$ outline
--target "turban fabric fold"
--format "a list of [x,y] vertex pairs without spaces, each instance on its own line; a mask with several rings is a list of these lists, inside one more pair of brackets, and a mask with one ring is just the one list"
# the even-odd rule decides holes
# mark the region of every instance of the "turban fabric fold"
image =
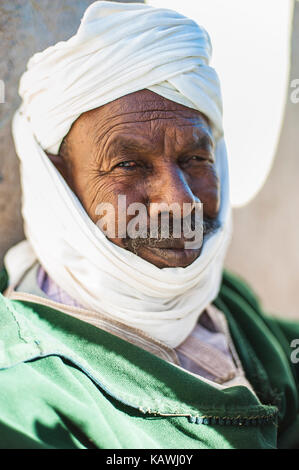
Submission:
[[[71,296],[83,306],[136,328],[172,347],[178,346],[191,332],[204,309],[217,295],[220,287],[224,258],[231,234],[231,222],[227,158],[222,126],[222,105],[219,81],[216,73],[210,66],[211,44],[207,32],[193,21],[171,10],[154,8],[147,5],[104,2],[94,2],[86,11],[77,32],[69,41],[60,42],[31,57],[20,82],[20,94],[23,102],[13,119],[13,134],[17,152],[20,159],[23,197],[22,211],[25,225],[26,242],[8,252],[5,262],[12,279],[17,280],[17,258],[27,258],[29,264],[37,258],[51,277]],[[111,243],[88,216],[80,202],[48,158],[45,152],[58,154],[61,143],[74,121],[83,113],[128,94],[145,88],[186,106],[201,111],[210,121],[216,143],[215,152],[216,164],[221,184],[220,228],[205,239],[201,255],[187,268],[158,268],[132,253]],[[24,259],[20,265],[20,275],[24,268]]]
[[62,138],[67,134],[72,124],[83,112],[93,109],[129,93],[147,88],[169,99],[203,112],[211,121],[217,136],[222,133],[221,102],[218,78],[215,72],[209,65],[211,46],[208,34],[194,22],[170,10],[153,8],[142,4],[120,4],[109,2],[96,2],[87,9],[76,35],[64,42],[60,42],[40,53],[35,54],[28,62],[27,70],[23,75],[20,82],[20,94],[23,100],[24,113],[30,118],[35,136],[43,149],[57,155]]

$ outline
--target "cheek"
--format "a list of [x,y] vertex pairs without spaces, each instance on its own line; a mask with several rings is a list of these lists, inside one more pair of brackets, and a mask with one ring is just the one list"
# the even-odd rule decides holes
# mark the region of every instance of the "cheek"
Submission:
[[[99,222],[99,205],[105,203],[112,206],[114,209],[106,213],[105,218],[110,227],[114,227],[115,233],[118,233],[118,226],[119,214],[123,221],[125,216],[126,223],[135,216],[133,215],[127,215],[127,207],[133,203],[141,203],[147,206],[147,192],[144,183],[144,179],[136,178],[132,175],[124,177],[113,174],[106,175],[90,174],[85,177],[80,179],[80,184],[76,184],[74,189],[82,204],[91,219],[95,223]],[[187,176],[188,182],[193,194],[199,198],[204,205],[204,213],[210,217],[215,217],[218,213],[220,202],[220,187],[218,177],[215,168],[211,166],[202,169],[191,175]],[[123,201],[119,204],[120,196],[125,197],[125,202]],[[103,206],[101,206],[100,214],[103,214]]]
[[220,204],[220,184],[218,176],[215,167],[211,166],[203,171],[199,174],[195,175],[190,182],[190,184],[193,194],[199,198],[204,205],[204,211],[208,216],[212,218],[216,216],[219,210]]
[[99,220],[99,208],[101,208],[100,212],[103,213],[104,204],[108,204],[107,207],[109,208],[113,207],[113,209],[106,213],[105,219],[109,224],[110,227],[114,227],[115,233],[118,233],[118,220],[125,220],[126,224],[134,215],[127,215],[127,209],[130,204],[135,203],[140,203],[145,204],[145,195],[143,185],[137,184],[139,183],[132,178],[117,178],[113,175],[106,175],[104,176],[98,176],[96,181],[90,182],[87,191],[85,191],[85,197],[83,205],[89,216],[95,223]]

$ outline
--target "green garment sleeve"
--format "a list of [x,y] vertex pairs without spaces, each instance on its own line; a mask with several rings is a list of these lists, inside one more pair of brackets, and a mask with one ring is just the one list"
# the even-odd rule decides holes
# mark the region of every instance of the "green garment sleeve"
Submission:
[[[58,385],[49,380],[49,375],[43,375],[41,361],[37,361],[34,365],[24,363],[1,371],[0,378],[0,449],[68,449],[87,448],[75,437],[77,433],[73,432],[74,426],[58,411],[59,403],[59,397],[64,391],[60,391],[55,400],[56,406],[48,406],[51,397]],[[46,383],[48,395],[43,396],[42,390]],[[52,359],[42,359],[42,360],[49,363]]]
[[0,292],[3,293],[3,291],[7,288],[8,284],[8,276],[7,272],[5,268],[3,268],[0,272]]
[[281,346],[284,350],[287,356],[290,360],[291,366],[295,374],[297,381],[297,385],[299,389],[299,321],[289,320],[271,316],[265,315],[264,318],[269,328],[279,341]]
[[[299,395],[299,321],[293,321],[271,316],[265,316],[265,320],[269,328],[277,338],[281,346],[284,350],[287,356],[296,381],[298,393]],[[278,443],[280,448],[284,448],[288,449],[290,448],[299,449],[298,439],[299,419],[299,414],[297,417],[285,432],[280,437]]]
[[1,437],[0,444],[0,449],[46,449],[51,447],[45,445],[41,442],[39,442],[31,437],[27,435],[22,431],[19,431],[8,424],[0,422],[0,433]]
[[260,299],[244,279],[226,270],[223,272],[223,285],[227,286],[241,296],[249,304],[265,323],[279,342],[287,357],[293,371],[294,375],[297,380],[297,386],[299,390],[299,321],[285,319],[275,315],[264,312],[261,306]]

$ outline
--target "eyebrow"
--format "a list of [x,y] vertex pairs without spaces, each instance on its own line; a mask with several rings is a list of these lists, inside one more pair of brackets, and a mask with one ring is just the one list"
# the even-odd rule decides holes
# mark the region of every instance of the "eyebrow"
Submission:
[[145,141],[139,142],[135,138],[119,135],[115,137],[110,141],[105,144],[106,150],[104,153],[104,160],[110,160],[116,154],[123,154],[126,152],[131,152],[136,154],[139,153],[148,153],[153,151],[152,145]]
[[214,139],[210,133],[205,132],[201,132],[197,139],[193,141],[190,140],[182,150],[180,153],[187,153],[198,150],[203,150],[201,149],[207,150],[214,149],[215,145]]
[[136,152],[152,150],[152,146],[150,146],[147,142],[143,142],[141,143],[136,140],[133,138],[121,136],[119,136],[115,138],[108,144],[108,154],[110,149],[113,149],[113,151],[117,150],[118,151],[136,151]]
[[[130,152],[141,153],[146,153],[153,152],[153,146],[145,140],[139,142],[132,137],[122,135],[118,135],[113,138],[109,143],[107,141],[107,151],[105,152],[105,156],[110,159],[112,157],[111,153],[115,154],[116,153]],[[197,136],[196,140],[190,141],[183,147],[178,151],[178,155],[189,153],[193,151],[202,150],[210,150],[214,148],[214,140],[211,134],[207,132],[200,132],[200,135]]]

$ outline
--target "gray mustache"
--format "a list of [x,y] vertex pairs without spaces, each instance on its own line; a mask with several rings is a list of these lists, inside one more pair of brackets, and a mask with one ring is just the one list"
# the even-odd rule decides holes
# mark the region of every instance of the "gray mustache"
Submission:
[[[139,248],[145,247],[158,248],[162,244],[164,249],[167,244],[167,248],[178,247],[183,248],[183,243],[179,247],[180,238],[179,239],[173,235],[173,224],[169,223],[169,233],[166,238],[161,224],[159,224],[155,233],[155,237],[152,237],[149,228],[147,227],[140,228],[140,235],[135,238],[126,237],[123,241],[124,245],[129,249],[135,252]],[[203,236],[213,233],[219,229],[221,225],[218,217],[212,218],[205,216],[202,223],[198,228],[202,232]],[[186,233],[186,225],[183,233],[185,238],[188,239],[191,235],[195,236],[195,229],[196,227],[194,218],[193,217]]]

